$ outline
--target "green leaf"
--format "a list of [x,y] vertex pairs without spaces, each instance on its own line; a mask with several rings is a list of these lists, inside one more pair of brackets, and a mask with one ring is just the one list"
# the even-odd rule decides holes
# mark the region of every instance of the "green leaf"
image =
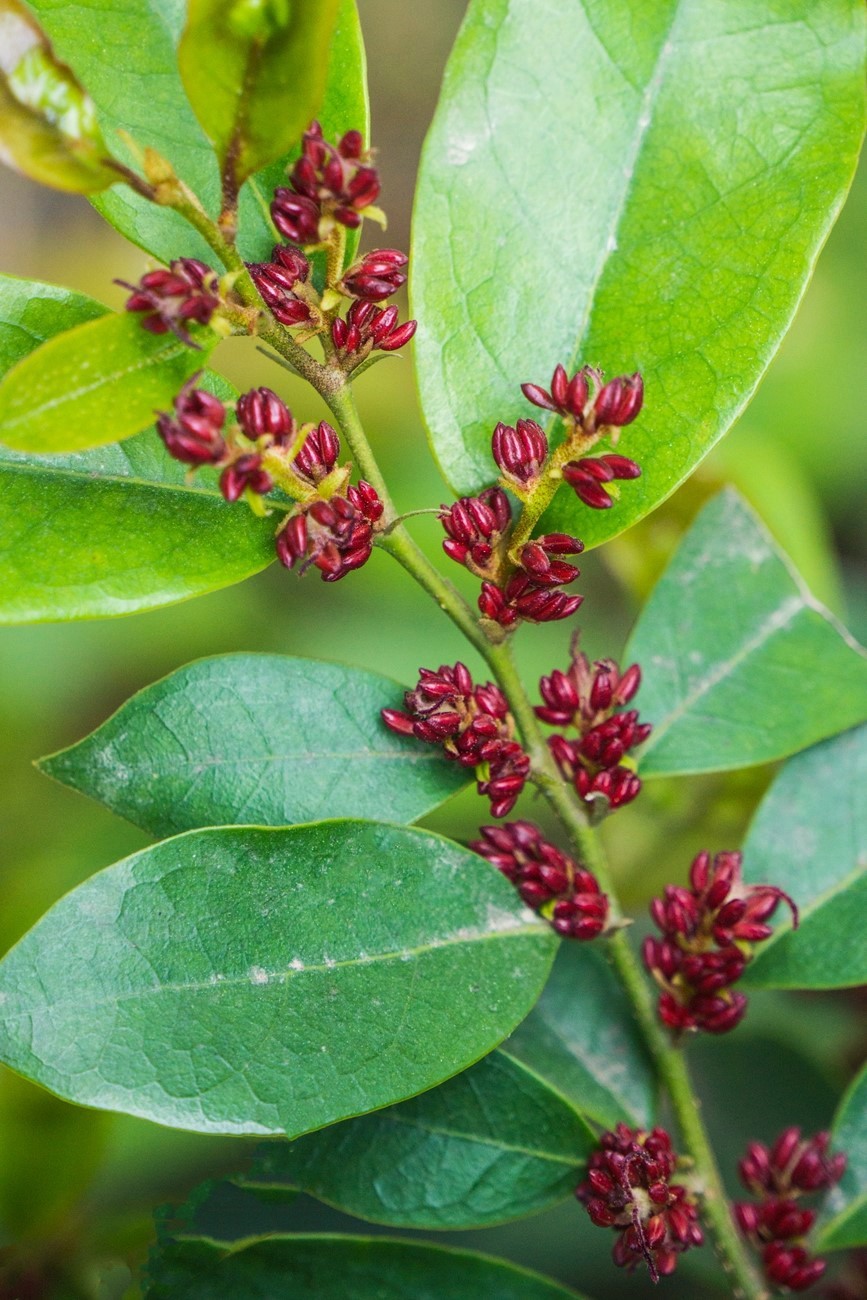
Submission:
[[762,803],[750,829],[744,850],[746,878],[752,882],[773,884],[790,893],[800,910],[800,926],[795,932],[783,908],[775,915],[773,936],[756,946],[754,959],[744,975],[745,986],[808,989],[849,987],[867,983],[867,945],[863,934],[867,896],[867,725],[815,746],[786,763]]
[[121,178],[118,169],[113,166],[96,122],[93,104],[68,67],[61,63],[26,7],[17,0],[0,0],[0,160],[40,183],[67,191],[91,193],[115,184]]
[[822,1251],[867,1246],[867,1066],[853,1082],[842,1101],[832,1127],[832,1150],[845,1152],[847,1159],[846,1170],[839,1184],[828,1192],[818,1230],[817,1248]]
[[647,385],[645,410],[622,444],[644,469],[611,511],[590,511],[562,490],[544,525],[576,532],[592,546],[618,533],[653,509],[686,477],[737,416],[761,377],[787,328],[853,175],[863,127],[863,14],[859,0],[753,0],[721,6],[702,0],[560,4],[535,0],[472,0],[449,63],[439,105],[424,151],[415,208],[412,288],[413,312],[421,321],[415,352],[423,408],[441,468],[456,491],[471,492],[493,481],[490,440],[495,421],[540,414],[519,396],[523,380],[547,385],[555,365],[597,364],[610,375],[641,369]]
[[596,1138],[571,1105],[533,1073],[497,1050],[473,1067],[434,1090],[396,1106],[305,1136],[294,1142],[270,1142],[259,1149],[249,1172],[240,1179],[241,1185],[283,1190],[299,1189],[360,1218],[390,1226],[439,1229],[480,1227],[528,1215],[570,1196],[581,1179],[587,1155],[596,1146]]
[[201,125],[214,144],[222,171],[239,186],[253,173],[287,153],[319,109],[324,94],[330,49],[337,13],[337,0],[317,0],[315,4],[285,0],[210,0],[189,0],[186,25],[178,51],[179,67],[185,90]]
[[508,881],[479,857],[438,836],[379,823],[328,822],[290,829],[226,828],[192,832],[156,845],[97,874],[56,904],[0,963],[0,1061],[69,1100],[141,1116],[174,1127],[229,1134],[298,1134],[385,1105],[435,1085],[485,1055],[527,1014],[541,990],[558,943],[548,925],[522,907]]
[[603,949],[596,945],[563,943],[544,991],[532,1012],[499,1050],[527,1066],[585,1115],[608,1129],[622,1121],[638,1127],[650,1127],[655,1117],[657,1088],[655,1071],[636,1024],[632,1008],[610,966]]
[[[90,22],[83,21],[81,10],[63,0],[31,0],[31,6],[59,52],[87,84],[108,139],[118,130],[128,131],[139,147],[151,147],[168,159],[214,217],[220,210],[220,182],[213,151],[192,110],[181,83],[176,52],[186,17],[184,0],[125,0],[122,5],[96,0],[100,39],[95,42]],[[351,127],[369,133],[363,47],[355,0],[340,0],[337,25],[320,119],[327,134],[338,135]],[[118,187],[94,199],[95,207],[126,237],[165,262],[180,256],[196,256],[211,264],[214,256],[193,229],[177,214],[154,205],[128,189]],[[266,259],[276,239],[267,209],[272,189],[283,180],[284,163],[280,160],[245,184],[240,197],[238,247],[246,261]],[[120,140],[117,153],[136,166],[134,156]]]
[[43,770],[56,779],[106,804],[115,812],[161,837],[201,826],[248,823],[279,826],[316,820],[332,814],[337,797],[341,815],[411,822],[426,814],[467,783],[466,771],[444,761],[440,753],[389,732],[380,721],[380,710],[400,698],[401,687],[388,677],[341,665],[266,654],[234,654],[193,662],[136,695],[90,737],[42,762]]
[[826,609],[816,602],[754,514],[735,493],[727,489],[705,507],[682,542],[642,612],[624,657],[641,665],[644,679],[637,701],[643,718],[655,726],[639,757],[643,775],[698,773],[738,768],[782,758],[867,719],[867,656]]
[[[63,456],[30,456],[0,448],[0,486],[5,507],[0,515],[0,624],[124,614],[168,604],[242,580],[273,561],[273,523],[227,505],[219,494],[213,472],[199,473],[194,487],[185,483],[185,467],[167,455],[154,431],[117,445]],[[20,361],[48,338],[107,312],[96,301],[55,286],[0,276],[0,374]],[[225,382],[212,375],[204,381],[222,396],[229,391]]]
[[158,1245],[151,1254],[144,1300],[272,1300],[349,1300],[481,1300],[580,1300],[576,1293],[536,1273],[502,1260],[468,1251],[431,1246],[410,1241],[324,1235],[319,1236],[271,1237],[228,1248],[210,1240],[181,1240]]

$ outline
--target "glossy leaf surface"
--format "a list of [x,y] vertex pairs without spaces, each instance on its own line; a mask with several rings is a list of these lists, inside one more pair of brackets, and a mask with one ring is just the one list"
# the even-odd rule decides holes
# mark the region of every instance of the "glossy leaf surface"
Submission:
[[813,599],[755,515],[733,491],[727,490],[708,504],[696,519],[647,602],[626,651],[624,660],[641,664],[644,679],[635,704],[655,729],[639,755],[641,771],[647,775],[718,771],[771,761],[794,753],[867,718],[867,656],[830,614]]
[[360,1218],[393,1226],[437,1229],[478,1227],[526,1216],[569,1196],[580,1181],[587,1154],[597,1144],[594,1134],[560,1095],[530,1071],[496,1050],[468,1071],[407,1102],[306,1136],[294,1142],[272,1142],[259,1149],[243,1184],[280,1189],[298,1188]]
[[420,318],[415,355],[422,401],[435,452],[450,484],[463,493],[491,483],[490,437],[495,421],[540,414],[520,396],[520,382],[548,383],[556,363],[600,365],[609,375],[643,371],[647,392],[644,412],[620,445],[643,466],[643,478],[624,485],[620,503],[608,511],[589,510],[564,488],[545,522],[596,544],[623,530],[658,504],[685,478],[740,412],[780,342],[851,180],[863,128],[863,14],[859,0],[747,0],[717,6],[702,0],[564,4],[551,0],[473,0],[449,61],[443,91],[423,157],[414,217],[412,312]]
[[[185,21],[185,0],[126,0],[118,6],[99,0],[100,41],[93,41],[90,24],[81,21],[81,12],[63,0],[34,0],[31,6],[57,49],[87,85],[108,139],[118,130],[127,130],[139,145],[153,148],[166,157],[215,218],[220,208],[219,176],[213,150],[195,117],[180,80],[176,51]],[[126,237],[165,262],[180,256],[196,256],[213,265],[213,254],[183,219],[144,200],[123,186],[95,199],[95,206]],[[338,134],[354,126],[368,133],[364,56],[355,0],[341,0],[321,119],[327,133]],[[268,255],[276,237],[267,212],[272,189],[284,178],[282,161],[249,180],[241,192],[238,247],[246,260],[261,260]],[[133,157],[119,141],[118,152],[133,166]]]
[[867,1069],[865,1067],[854,1081],[842,1101],[832,1128],[832,1150],[845,1152],[847,1156],[847,1168],[839,1184],[828,1193],[818,1231],[818,1248],[825,1250],[867,1246]]
[[792,930],[784,907],[774,917],[774,935],[756,947],[755,958],[745,974],[745,984],[761,987],[820,989],[855,986],[867,983],[867,944],[863,925],[867,902],[867,725],[824,742],[791,759],[780,772],[758,811],[744,847],[746,878],[757,883],[772,883],[790,893],[801,911],[799,930]]
[[[147,432],[118,445],[62,456],[30,456],[0,448],[0,485],[5,506],[0,517],[0,624],[125,614],[166,604],[236,582],[263,568],[273,560],[273,521],[256,519],[248,510],[228,507],[217,491],[214,472],[200,472],[193,487],[185,483],[185,467],[166,454],[155,432]],[[81,294],[36,282],[0,277],[0,374],[16,364],[47,339],[74,326],[105,315],[107,309]],[[216,392],[228,396],[228,384],[211,376]]]
[[573,1104],[581,1112],[608,1129],[622,1121],[634,1126],[650,1127],[654,1119],[657,1087],[654,1069],[638,1030],[633,1011],[602,949],[596,945],[563,942],[544,992],[530,1015],[499,1050],[526,1065]]
[[266,654],[236,654],[191,663],[136,695],[99,729],[77,745],[43,761],[43,771],[105,804],[115,812],[161,837],[201,826],[248,823],[277,826],[317,820],[339,810],[345,816],[410,822],[422,816],[467,783],[465,771],[445,761],[438,750],[395,735],[380,724],[380,710],[401,699],[401,687],[389,678],[343,665]]
[[239,184],[255,172],[289,152],[320,107],[324,91],[338,0],[303,0],[299,3],[283,0],[227,5],[224,0],[191,0],[187,7],[187,21],[178,51],[179,65],[184,87],[198,119],[216,149],[221,168]]
[[51,46],[25,6],[17,0],[0,0],[0,160],[36,181],[63,190],[88,193],[104,189],[119,180],[118,172],[108,163],[108,151],[97,125],[93,104],[68,67],[55,58]]
[[152,1252],[144,1300],[253,1300],[298,1300],[315,1297],[321,1300],[423,1300],[553,1300],[580,1300],[576,1293],[536,1273],[476,1252],[449,1249],[413,1242],[322,1235],[305,1237],[273,1237],[230,1249],[206,1240],[180,1240],[159,1246]]
[[174,1127],[228,1134],[300,1133],[395,1102],[442,1081],[488,1053],[530,1010],[545,980],[558,943],[549,927],[522,907],[508,882],[479,857],[440,837],[374,822],[327,822],[293,829],[229,828],[193,832],[156,845],[97,874],[56,904],[0,963],[0,1061],[69,1100],[141,1116]]

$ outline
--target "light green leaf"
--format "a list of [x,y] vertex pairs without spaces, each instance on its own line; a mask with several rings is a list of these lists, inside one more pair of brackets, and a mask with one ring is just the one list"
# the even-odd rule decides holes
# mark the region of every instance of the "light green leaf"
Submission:
[[214,144],[222,172],[239,186],[253,173],[287,153],[319,110],[323,96],[339,0],[235,0],[189,0],[186,25],[177,54],[183,84],[200,124]]
[[50,339],[11,368],[0,385],[0,441],[12,449],[42,453],[76,451],[122,441],[153,424],[156,411],[169,408],[186,379],[203,365],[217,336],[197,328],[201,351],[188,346],[171,334],[155,335],[143,329],[137,315],[111,313],[79,325]]
[[655,726],[639,757],[643,775],[722,771],[782,758],[867,719],[867,655],[809,592],[753,513],[733,491],[724,491],[700,512],[645,606],[625,654],[626,662],[640,662],[644,679],[637,701],[642,718]]
[[228,1248],[210,1240],[182,1240],[161,1243],[152,1251],[144,1295],[147,1300],[303,1300],[443,1300],[572,1300],[581,1300],[576,1293],[540,1275],[502,1260],[472,1252],[404,1241],[325,1235],[302,1237],[271,1237]]
[[92,298],[61,287],[0,274],[0,377],[45,341],[76,326],[108,314],[108,309]]
[[846,1170],[839,1184],[829,1191],[818,1228],[817,1248],[823,1251],[866,1246],[867,1242],[867,1066],[853,1082],[842,1101],[832,1127],[832,1151],[843,1151],[847,1157]]
[[55,57],[51,46],[25,6],[17,0],[0,0],[0,161],[41,183],[63,190],[88,193],[104,189],[121,179],[117,168],[113,166],[96,122],[93,104],[70,70]]
[[174,1127],[228,1134],[298,1134],[383,1106],[433,1086],[487,1054],[529,1011],[541,990],[558,943],[548,925],[522,907],[509,883],[483,859],[438,836],[385,824],[346,821],[287,829],[227,828],[197,831],[156,845],[97,874],[56,904],[0,963],[0,1061],[69,1100],[140,1116]]
[[[178,71],[176,50],[185,23],[185,0],[125,0],[122,5],[96,0],[100,39],[94,42],[90,22],[83,21],[81,11],[64,0],[32,0],[31,6],[57,49],[87,84],[108,139],[118,130],[128,131],[140,147],[150,147],[166,157],[215,218],[220,210],[220,182],[213,151],[186,98]],[[180,256],[195,256],[213,264],[213,255],[193,229],[175,213],[156,206],[127,189],[118,187],[93,201],[100,212],[126,237],[165,262]],[[364,54],[355,0],[340,0],[339,14],[321,117],[326,134],[337,135],[352,127],[368,132]],[[283,180],[283,163],[279,161],[249,181],[240,195],[238,248],[247,261],[267,258],[276,237],[267,210],[273,187]],[[134,157],[119,138],[117,152],[134,166]]]
[[608,1129],[621,1121],[644,1128],[652,1125],[656,1108],[656,1073],[640,1034],[632,1009],[600,945],[563,943],[544,992],[531,1013],[499,1050],[529,1067],[585,1115]]
[[201,826],[247,823],[283,825],[317,820],[333,812],[336,798],[342,815],[411,822],[424,815],[466,784],[466,771],[444,761],[439,752],[389,732],[380,721],[380,709],[391,706],[401,690],[391,678],[341,665],[266,654],[233,654],[191,663],[133,697],[111,719],[80,743],[41,762],[48,775],[106,804],[115,812],[161,837]]
[[728,5],[685,0],[560,3],[556,0],[472,0],[449,63],[438,109],[423,155],[414,219],[412,299],[420,323],[415,352],[422,404],[440,466],[456,491],[473,492],[494,479],[489,443],[495,421],[540,414],[519,395],[521,381],[547,385],[555,365],[597,364],[610,375],[642,370],[647,385],[645,410],[620,445],[643,466],[643,478],[626,484],[614,509],[593,512],[562,489],[544,525],[573,531],[595,546],[651,511],[686,477],[737,416],[750,396],[785,332],[854,173],[863,127],[864,14],[860,0],[750,0]]
[[244,1185],[282,1191],[301,1190],[360,1218],[393,1226],[438,1229],[479,1227],[526,1216],[570,1196],[581,1179],[587,1156],[597,1140],[572,1106],[543,1080],[497,1050],[473,1067],[436,1089],[396,1106],[288,1142],[270,1142],[259,1149],[249,1172],[238,1180]]
[[746,879],[778,886],[791,894],[800,911],[800,926],[795,932],[783,908],[774,917],[774,934],[756,947],[755,956],[744,976],[744,986],[807,989],[850,987],[867,983],[867,948],[863,923],[867,898],[867,726],[862,726],[797,755],[784,766],[765,798],[750,829],[744,850]]

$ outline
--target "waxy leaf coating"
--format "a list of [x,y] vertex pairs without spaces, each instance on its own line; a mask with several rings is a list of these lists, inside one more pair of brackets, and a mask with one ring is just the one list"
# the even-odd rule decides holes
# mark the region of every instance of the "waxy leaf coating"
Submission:
[[541,991],[558,943],[548,925],[522,907],[508,881],[479,857],[438,836],[378,823],[345,821],[287,829],[227,828],[197,831],[161,843],[100,872],[57,903],[0,963],[0,1061],[71,1101],[141,1116],[174,1127],[225,1134],[297,1134],[398,1101],[444,1080],[487,1054],[527,1014]]
[[478,1227],[528,1215],[568,1197],[581,1180],[584,1164],[597,1139],[573,1107],[542,1079],[498,1050],[471,1068],[440,1086],[408,1101],[290,1142],[271,1142],[260,1148],[242,1184],[283,1191],[297,1188],[360,1218],[393,1226],[437,1229]]
[[438,751],[386,730],[378,716],[400,696],[399,684],[377,674],[337,664],[266,654],[233,654],[191,663],[137,694],[93,734],[71,748],[42,761],[42,768],[56,779],[99,800],[119,814],[159,836],[204,826],[247,823],[282,825],[318,820],[338,810],[346,816],[413,822],[466,784],[466,771],[445,761]]
[[867,654],[811,595],[753,512],[734,491],[726,490],[704,508],[682,542],[643,609],[625,654],[626,662],[639,662],[644,677],[637,701],[643,719],[653,724],[653,733],[638,755],[642,775],[667,775],[727,770],[784,758],[867,718]]
[[274,1237],[228,1247],[210,1240],[183,1239],[158,1245],[151,1254],[144,1300],[278,1300],[412,1300],[543,1300],[581,1300],[577,1293],[547,1278],[503,1260],[464,1250],[449,1249],[408,1241],[325,1235],[318,1236]]
[[841,1103],[832,1127],[832,1150],[846,1152],[847,1166],[841,1181],[828,1193],[818,1231],[818,1247],[822,1251],[867,1246],[867,1066],[852,1083]]
[[645,409],[617,448],[642,466],[642,478],[625,484],[614,509],[590,510],[562,487],[544,524],[598,545],[650,512],[687,476],[739,414],[780,343],[851,181],[863,130],[863,11],[859,0],[754,0],[719,5],[704,0],[565,4],[558,0],[472,0],[451,56],[438,108],[424,151],[415,206],[412,272],[413,313],[420,321],[415,353],[422,404],[436,455],[451,486],[465,494],[492,482],[491,435],[495,423],[540,414],[519,395],[522,381],[547,386],[556,364],[601,366],[609,377],[642,371],[646,385]]
[[744,875],[752,883],[770,883],[790,893],[800,910],[800,925],[794,930],[783,906],[774,916],[774,934],[758,946],[743,983],[758,987],[815,989],[857,986],[867,983],[867,944],[864,926],[867,901],[867,729],[865,725],[826,741],[789,760],[767,793],[750,828],[744,850]]

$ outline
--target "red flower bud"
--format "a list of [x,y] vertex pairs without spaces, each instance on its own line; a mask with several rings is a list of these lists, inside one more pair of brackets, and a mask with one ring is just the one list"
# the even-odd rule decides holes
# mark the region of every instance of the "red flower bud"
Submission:
[[596,399],[594,410],[595,422],[597,427],[604,425],[622,427],[632,422],[640,412],[643,402],[643,381],[639,372],[629,376],[618,377],[603,386]]
[[293,461],[293,470],[312,484],[317,484],[333,470],[340,452],[340,442],[337,434],[330,424],[323,421],[308,434]]
[[159,414],[156,428],[169,453],[176,459],[192,466],[220,463],[228,451],[222,432],[225,419],[225,407],[220,400],[205,390],[196,388],[194,383],[197,376],[193,376],[184,386],[174,401],[174,419],[166,413]]
[[232,464],[226,467],[220,477],[219,484],[221,493],[228,502],[233,502],[239,499],[246,490],[259,494],[267,494],[273,488],[273,481],[268,473],[261,468],[261,456],[257,454],[247,454],[240,457]]
[[284,445],[293,441],[295,434],[295,422],[291,412],[284,402],[268,387],[250,390],[239,397],[236,406],[236,415],[241,428],[247,437],[254,441],[261,437],[268,436],[278,445]]

